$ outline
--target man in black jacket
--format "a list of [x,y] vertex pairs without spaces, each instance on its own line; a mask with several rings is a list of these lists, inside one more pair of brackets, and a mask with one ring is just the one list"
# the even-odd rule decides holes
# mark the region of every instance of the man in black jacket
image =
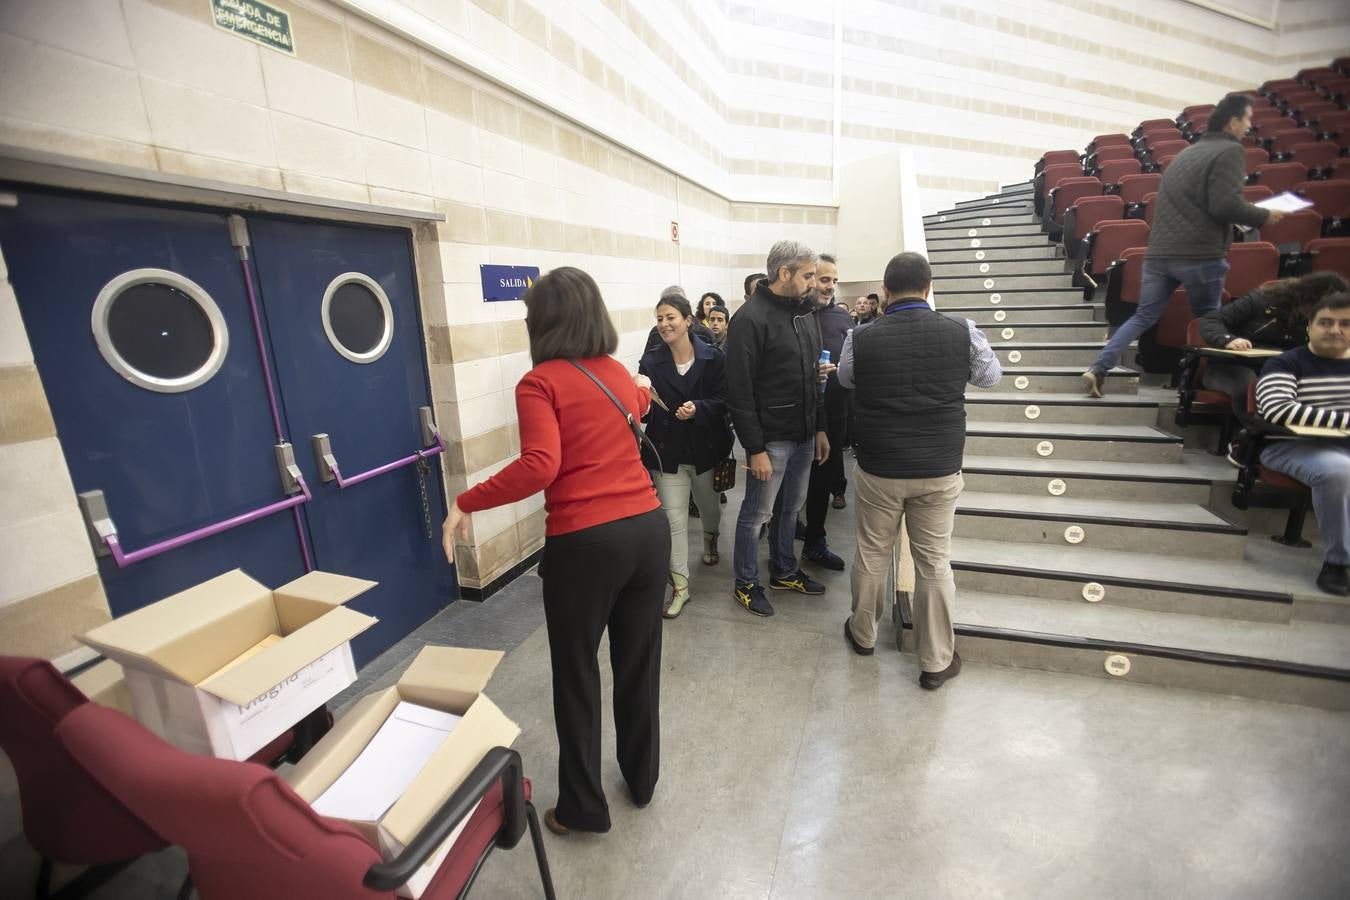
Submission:
[[[793,542],[797,512],[805,499],[811,462],[824,462],[829,454],[825,412],[818,381],[834,369],[834,365],[818,365],[821,347],[813,300],[817,255],[801,243],[783,240],[771,247],[766,266],[768,273],[732,319],[725,344],[727,388],[726,404],[747,457],[749,475],[736,527],[733,598],[754,615],[767,616],[774,614],[758,578],[758,543],[760,527],[770,520],[770,588],[823,595],[825,587],[806,576],[798,566]],[[783,495],[780,515],[773,517],[775,499],[781,488]]]
[[1081,376],[1089,396],[1103,397],[1107,372],[1114,367],[1130,344],[1159,321],[1174,290],[1184,285],[1194,318],[1202,317],[1220,306],[1234,224],[1257,227],[1278,222],[1284,214],[1249,204],[1242,197],[1246,168],[1241,138],[1251,126],[1251,98],[1235,93],[1218,102],[1208,121],[1207,133],[1173,160],[1160,183],[1144,266],[1137,311],[1114,333],[1094,364]]

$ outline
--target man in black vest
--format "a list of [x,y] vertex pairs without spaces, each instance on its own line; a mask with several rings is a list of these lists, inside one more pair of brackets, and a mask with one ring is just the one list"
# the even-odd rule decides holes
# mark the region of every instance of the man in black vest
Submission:
[[857,548],[851,578],[853,612],[843,627],[848,644],[860,655],[872,655],[878,625],[889,604],[885,594],[889,567],[902,522],[909,538],[915,569],[913,607],[923,688],[935,689],[961,671],[951,622],[956,589],[949,561],[955,506],[963,487],[961,472],[965,433],[965,384],[989,388],[1002,377],[1001,367],[982,332],[970,321],[938,314],[927,303],[932,277],[928,261],[921,254],[904,252],[890,259],[883,278],[883,315],[868,325],[856,328],[845,342],[837,374],[842,385],[855,390],[852,435],[857,456],[856,489]]

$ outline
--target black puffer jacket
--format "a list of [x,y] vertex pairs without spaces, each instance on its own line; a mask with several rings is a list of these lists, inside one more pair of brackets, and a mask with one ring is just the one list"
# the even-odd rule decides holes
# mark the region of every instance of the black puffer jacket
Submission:
[[1286,304],[1274,302],[1266,290],[1258,289],[1201,318],[1198,326],[1203,340],[1212,347],[1221,348],[1236,338],[1244,338],[1261,347],[1288,350],[1306,343],[1308,339],[1308,320],[1294,314]]
[[725,344],[727,389],[726,402],[739,440],[749,455],[762,452],[769,441],[803,441],[826,429],[826,416],[815,371],[822,346],[813,302],[776,296],[762,280],[753,295],[732,317]]
[[1225,257],[1232,242],[1232,228],[1234,224],[1258,227],[1266,222],[1270,212],[1246,202],[1241,195],[1246,172],[1243,145],[1235,138],[1223,132],[1206,133],[1194,144],[1186,148],[1172,161],[1161,181],[1148,246],[1147,256],[1161,258],[1212,259]]

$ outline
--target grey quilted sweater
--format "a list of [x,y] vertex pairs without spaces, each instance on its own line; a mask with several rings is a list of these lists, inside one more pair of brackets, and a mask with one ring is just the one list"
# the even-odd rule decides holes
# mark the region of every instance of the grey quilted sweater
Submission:
[[1269,211],[1245,202],[1241,192],[1245,177],[1245,156],[1241,142],[1226,133],[1217,132],[1204,134],[1196,143],[1182,151],[1167,168],[1160,185],[1148,247],[1148,256],[1161,258],[1212,259],[1226,256],[1232,241],[1232,224],[1260,227],[1268,219]]

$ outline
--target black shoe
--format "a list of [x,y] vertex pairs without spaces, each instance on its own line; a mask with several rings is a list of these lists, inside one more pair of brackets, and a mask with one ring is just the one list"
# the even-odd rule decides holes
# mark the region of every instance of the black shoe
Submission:
[[1325,593],[1341,596],[1350,596],[1350,567],[1325,561],[1316,580],[1317,587]]
[[849,625],[849,620],[846,619],[844,625],[844,636],[854,652],[859,655],[864,656],[869,656],[874,654],[874,648],[861,646],[853,637]]
[[689,509],[688,513],[690,518],[700,518],[701,515],[695,501],[691,498],[689,505]]
[[958,654],[954,652],[951,662],[948,667],[939,672],[922,672],[919,679],[920,686],[925,689],[934,690],[940,688],[942,684],[958,675],[961,669],[961,660]]
[[774,590],[795,591],[809,595],[822,595],[827,591],[824,585],[811,579],[799,568],[796,572],[783,576],[776,576],[770,579],[769,587]]
[[733,599],[753,614],[763,617],[769,617],[774,615],[774,609],[765,596],[762,586],[756,583],[738,583],[734,586]]
[[846,497],[842,494],[833,497],[832,506],[835,509],[844,509],[847,505]]
[[824,542],[816,545],[804,546],[802,553],[802,558],[832,570],[841,571],[845,569],[845,561],[830,550]]
[[725,505],[728,501],[727,494],[724,492],[720,494],[720,504]]
[[795,531],[794,538],[798,541],[804,541],[806,538],[806,525],[799,519],[797,519],[795,525]]

